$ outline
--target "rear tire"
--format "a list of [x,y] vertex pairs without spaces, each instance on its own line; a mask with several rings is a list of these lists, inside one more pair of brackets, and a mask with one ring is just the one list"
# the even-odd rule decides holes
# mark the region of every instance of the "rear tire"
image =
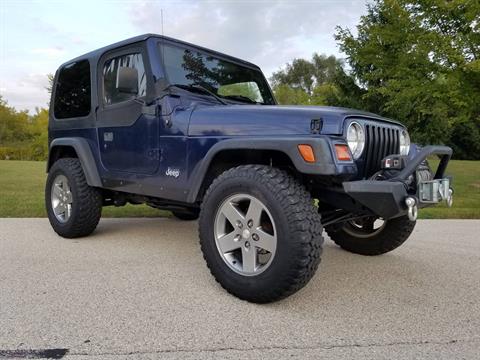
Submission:
[[350,252],[358,254],[371,256],[384,254],[397,248],[407,240],[415,227],[416,221],[410,221],[407,216],[401,216],[386,221],[381,229],[373,231],[371,235],[358,231],[356,236],[356,234],[351,224],[347,223],[341,227],[329,226],[325,229],[330,238],[338,245],[342,248]]
[[260,165],[247,165],[230,169],[215,179],[207,191],[201,208],[199,224],[200,244],[206,262],[212,274],[224,289],[243,300],[259,303],[267,303],[287,297],[304,287],[315,273],[319,265],[323,242],[321,222],[310,195],[303,186],[285,172],[278,169]]
[[92,233],[95,229],[101,216],[103,198],[100,190],[88,185],[79,159],[75,158],[62,158],[55,162],[52,166],[48,174],[45,192],[45,199],[47,214],[51,225],[55,232],[59,235],[66,238],[74,238],[86,236]]

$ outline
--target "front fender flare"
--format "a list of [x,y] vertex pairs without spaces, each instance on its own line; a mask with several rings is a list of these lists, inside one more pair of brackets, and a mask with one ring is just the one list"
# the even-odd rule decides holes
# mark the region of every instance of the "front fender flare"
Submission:
[[[329,138],[325,136],[303,138],[298,137],[270,137],[266,138],[262,137],[246,137],[222,140],[212,146],[203,159],[196,167],[193,171],[190,181],[190,191],[186,200],[191,203],[195,202],[206,174],[214,157],[219,153],[225,150],[270,150],[279,151],[285,153],[291,160],[298,172],[305,174],[316,175],[336,175],[346,170],[347,172],[356,173],[357,169],[354,163],[346,164],[349,168],[345,170],[344,165],[339,167],[335,162],[333,155],[332,144]],[[299,152],[297,147],[300,143],[312,146],[316,159],[315,163],[308,163],[304,161]]]
[[90,147],[86,139],[82,138],[72,137],[67,137],[63,138],[59,138],[55,139],[50,143],[48,159],[47,166],[47,173],[51,165],[51,158],[52,151],[55,147],[64,146],[72,147],[75,151],[80,161],[87,182],[89,186],[100,187],[102,186],[102,182],[98,172],[97,166]]

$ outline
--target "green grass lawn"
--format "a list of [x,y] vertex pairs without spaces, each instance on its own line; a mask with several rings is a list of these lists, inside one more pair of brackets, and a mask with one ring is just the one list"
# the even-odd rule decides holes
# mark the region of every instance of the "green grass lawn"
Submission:
[[[454,199],[452,208],[448,208],[445,203],[420,210],[419,217],[428,219],[441,218],[452,218],[475,219],[480,219],[480,161],[451,160],[445,174],[454,176],[452,186],[454,190]],[[430,161],[431,169],[436,169],[438,161]]]
[[[44,189],[46,177],[45,170],[46,166],[45,162],[25,161],[0,160],[0,217],[46,217],[46,213],[44,203]],[[102,216],[111,217],[145,217],[170,216],[169,212],[158,210],[145,205],[127,205],[123,207],[115,207],[111,206],[105,207],[102,211]]]
[[[19,161],[0,161],[0,217],[45,217],[44,200],[44,187],[46,176],[44,162]],[[420,218],[480,218],[480,161],[461,161],[457,160],[450,162],[447,173],[453,175],[454,179],[453,186],[455,191],[454,198],[454,205],[450,210],[443,204],[432,208],[422,209],[420,213]],[[169,216],[169,212],[156,210],[145,205],[128,205],[124,207],[104,207],[103,215],[109,217],[144,217]]]

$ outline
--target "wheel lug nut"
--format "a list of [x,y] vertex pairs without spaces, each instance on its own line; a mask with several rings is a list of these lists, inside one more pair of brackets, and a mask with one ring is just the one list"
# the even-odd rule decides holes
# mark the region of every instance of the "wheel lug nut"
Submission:
[[248,241],[246,241],[244,245],[246,249],[247,247],[247,250],[250,246],[250,242]]
[[241,239],[241,235],[237,235],[234,237],[234,241],[239,241]]
[[258,241],[259,239],[259,238],[258,234],[254,233],[253,235],[252,233],[252,238],[254,241]]
[[253,225],[253,222],[250,218],[250,221],[249,219],[247,225],[250,229]]
[[237,227],[241,229],[242,227],[243,229],[243,225],[241,221],[239,219],[237,222]]

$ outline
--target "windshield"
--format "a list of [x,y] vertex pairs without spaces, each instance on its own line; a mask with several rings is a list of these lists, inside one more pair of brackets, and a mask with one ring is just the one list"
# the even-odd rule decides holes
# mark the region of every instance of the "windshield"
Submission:
[[203,52],[160,43],[160,48],[164,50],[162,55],[164,63],[166,74],[170,84],[186,86],[198,85],[210,91],[216,95],[224,99],[244,103],[274,104],[275,103],[268,85],[263,75],[260,71],[218,58],[209,54]]

